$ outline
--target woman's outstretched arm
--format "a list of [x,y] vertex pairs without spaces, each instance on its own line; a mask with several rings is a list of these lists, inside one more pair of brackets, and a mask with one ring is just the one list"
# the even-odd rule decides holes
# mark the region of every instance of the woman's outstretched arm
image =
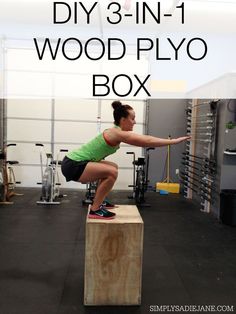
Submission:
[[160,138],[148,135],[140,135],[132,132],[119,130],[120,129],[114,129],[108,133],[108,135],[110,139],[113,143],[119,144],[121,142],[132,145],[142,147],[158,147],[180,143],[186,140],[191,138],[190,136],[186,136],[170,139],[168,139]]

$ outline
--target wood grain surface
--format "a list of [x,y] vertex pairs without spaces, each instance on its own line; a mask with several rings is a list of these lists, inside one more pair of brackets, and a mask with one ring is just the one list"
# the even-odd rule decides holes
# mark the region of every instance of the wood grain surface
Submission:
[[86,225],[85,271],[84,302],[85,305],[137,305],[141,303],[142,258],[143,248],[143,221],[136,206],[132,205],[121,205],[113,211],[117,214],[115,219],[106,221],[87,218]]

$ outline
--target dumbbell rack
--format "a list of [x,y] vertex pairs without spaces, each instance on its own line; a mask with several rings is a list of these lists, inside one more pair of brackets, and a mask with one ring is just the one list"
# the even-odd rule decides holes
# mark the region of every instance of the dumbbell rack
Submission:
[[195,198],[195,199],[200,200],[201,211],[209,213],[211,210],[211,206],[214,200],[214,183],[216,174],[217,164],[216,165],[215,151],[217,135],[217,105],[218,101],[213,100],[209,101],[199,101],[195,99],[191,103],[190,101],[186,110],[187,120],[187,134],[191,135],[191,139],[186,143],[186,150],[183,154],[182,162],[183,168],[180,173],[181,182],[184,188],[184,196],[189,199]]

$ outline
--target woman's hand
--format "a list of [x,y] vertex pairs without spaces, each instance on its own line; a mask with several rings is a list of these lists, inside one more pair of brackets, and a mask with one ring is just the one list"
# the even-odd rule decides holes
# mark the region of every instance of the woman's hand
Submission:
[[187,140],[191,139],[191,136],[185,136],[181,137],[178,138],[174,139],[173,138],[174,144],[177,144]]

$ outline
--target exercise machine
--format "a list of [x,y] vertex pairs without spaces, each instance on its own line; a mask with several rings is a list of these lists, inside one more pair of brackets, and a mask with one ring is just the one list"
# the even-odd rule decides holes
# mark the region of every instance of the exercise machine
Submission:
[[16,193],[15,190],[16,184],[20,184],[21,182],[20,181],[16,181],[14,172],[13,165],[19,164],[19,162],[14,160],[7,160],[7,149],[12,146],[16,146],[16,144],[12,143],[4,146],[0,151],[0,204],[13,204],[13,202],[9,199],[13,196],[19,195],[23,195],[24,194]]
[[[46,153],[44,149],[44,145],[41,143],[36,143],[35,145],[40,148],[40,160],[41,174],[42,182],[37,183],[42,185],[40,200],[36,202],[38,203],[36,204],[51,205],[57,205],[61,203],[58,199],[63,197],[63,196],[60,192],[60,185],[58,169],[60,164],[61,164],[61,161],[59,161],[60,153],[69,151],[65,149],[60,149],[58,153],[57,152],[57,156],[56,160],[53,159],[53,155],[51,152],[47,153]],[[43,155],[46,155],[46,163],[45,168],[43,165]]]
[[154,148],[150,147],[146,149],[146,159],[145,161],[145,157],[140,157],[136,160],[135,152],[127,152],[127,154],[129,154],[133,155],[133,163],[132,161],[133,167],[133,184],[128,186],[133,188],[133,192],[131,196],[128,198],[134,199],[136,203],[141,205],[141,204],[145,203],[145,193],[148,189],[149,185],[148,173],[149,169],[149,156],[150,150],[154,150]]
[[98,183],[97,181],[93,181],[95,182],[90,182],[86,184],[86,190],[85,199],[82,200],[82,205],[89,205],[93,203],[93,201],[96,191]]

